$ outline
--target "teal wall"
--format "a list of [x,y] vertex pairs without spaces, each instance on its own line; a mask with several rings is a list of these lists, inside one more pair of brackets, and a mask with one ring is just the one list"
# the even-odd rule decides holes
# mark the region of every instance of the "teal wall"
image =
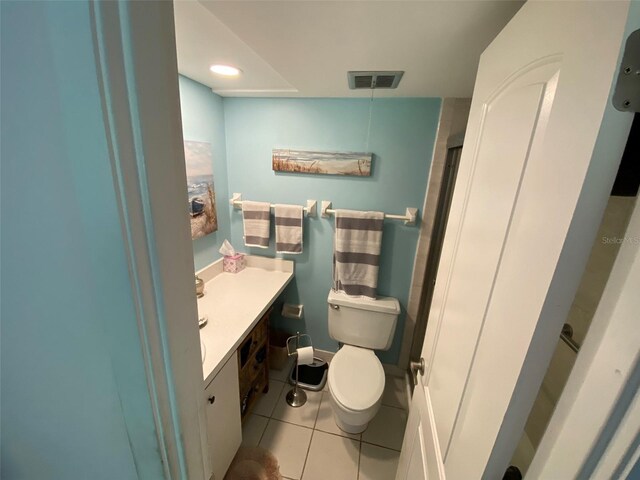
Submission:
[[[375,99],[372,105],[372,116],[369,145],[367,149],[367,134],[371,102],[367,99],[277,99],[225,98],[223,102],[226,128],[227,164],[230,192],[241,192],[246,200],[304,204],[307,199],[330,200],[335,208],[366,210],[379,210],[391,213],[404,213],[406,207],[422,207],[438,122],[441,100],[433,98]],[[331,274],[334,222],[328,218],[305,219],[304,250],[303,255],[283,255],[295,261],[295,278],[284,294],[287,301],[305,304],[304,323],[276,318],[276,324],[291,331],[299,329],[310,334],[317,349],[337,351],[337,344],[328,335],[326,298],[331,286]],[[398,297],[403,308],[391,350],[379,354],[383,362],[395,364],[398,359],[404,325],[404,313],[408,299],[419,228],[407,226],[398,221],[386,221],[384,230],[378,294]],[[271,152],[273,147],[346,151],[370,151],[374,153],[372,177],[351,177],[274,173],[271,168]],[[231,233],[233,244],[241,250],[260,255],[275,256],[273,235],[269,250],[243,247],[241,214],[235,210],[231,215]]]
[[640,460],[637,460],[634,466],[627,477],[627,480],[640,480]]
[[163,473],[149,397],[107,147],[96,72],[88,2],[1,2],[1,222],[2,287],[0,356],[1,370],[1,477],[5,479],[160,479]]
[[[210,142],[213,147],[214,175],[219,223],[218,231],[194,242],[194,264],[198,270],[220,257],[218,247],[227,237],[238,250],[258,255],[275,256],[273,245],[268,250],[244,248],[241,213],[231,209],[227,202],[232,192],[241,192],[246,199],[305,204],[306,199],[331,200],[336,208],[370,209],[403,214],[406,207],[422,208],[440,109],[440,99],[377,99],[372,103],[367,99],[309,99],[221,98],[205,86],[186,77],[180,77],[180,91],[184,139]],[[328,336],[326,296],[331,285],[331,264],[333,244],[333,221],[319,218],[305,221],[304,254],[285,256],[296,261],[295,279],[284,294],[286,301],[305,304],[304,324],[275,316],[275,325],[289,331],[301,330],[311,334],[317,348],[336,352],[337,344]],[[404,326],[404,311],[408,298],[419,228],[406,226],[396,220],[385,223],[378,293],[398,297],[403,308],[391,350],[379,354],[384,362],[397,363]],[[271,170],[271,150],[275,147],[348,151],[370,151],[374,153],[373,174],[368,178],[307,175],[276,173]],[[368,149],[367,144],[370,106],[372,115]]]
[[218,250],[223,241],[230,238],[230,230],[228,201],[227,168],[223,103],[222,98],[212,92],[211,88],[207,87],[184,76],[180,76],[179,83],[183,130],[184,139],[188,140],[206,142],[212,145],[214,181],[218,219],[218,231],[193,241],[195,270],[199,270],[220,257]]

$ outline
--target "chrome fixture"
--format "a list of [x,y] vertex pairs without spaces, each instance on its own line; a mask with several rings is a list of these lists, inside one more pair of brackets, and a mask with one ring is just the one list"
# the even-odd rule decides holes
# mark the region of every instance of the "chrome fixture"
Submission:
[[[293,407],[299,407],[304,405],[307,400],[307,396],[304,390],[299,387],[298,372],[299,374],[298,353],[297,351],[300,346],[300,341],[301,335],[298,331],[295,336],[289,337],[287,340],[287,344],[288,356],[296,356],[296,363],[295,370],[296,370],[294,387],[287,393],[286,398],[287,404]],[[291,352],[289,348],[289,340],[296,339],[295,351]],[[310,342],[310,336],[305,334],[303,336],[307,338]]]
[[425,372],[425,361],[423,357],[418,361],[410,361],[410,369],[413,375],[414,386],[418,385],[418,372],[422,377]]
[[203,280],[199,277],[196,274],[195,281],[195,285],[197,298],[202,298],[204,295],[204,288],[205,284]]
[[570,349],[577,353],[579,352],[581,346],[573,339],[573,332],[574,334],[573,328],[570,324],[566,323],[562,326],[562,330],[560,335],[560,339],[568,345]]

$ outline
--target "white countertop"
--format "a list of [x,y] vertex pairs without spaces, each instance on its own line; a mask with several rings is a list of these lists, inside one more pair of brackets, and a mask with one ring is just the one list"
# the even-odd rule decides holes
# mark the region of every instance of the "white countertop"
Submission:
[[246,256],[246,268],[238,273],[222,272],[222,258],[197,273],[205,282],[205,294],[198,302],[199,316],[206,315],[209,321],[200,331],[200,338],[205,347],[205,358],[203,364],[203,375],[205,387],[211,381],[239,346],[241,342],[284,289],[293,277],[293,261],[255,256]]

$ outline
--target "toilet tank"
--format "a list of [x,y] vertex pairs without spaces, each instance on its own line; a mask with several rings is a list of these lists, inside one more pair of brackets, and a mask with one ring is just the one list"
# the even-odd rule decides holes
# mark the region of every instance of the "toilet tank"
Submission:
[[388,297],[379,297],[375,300],[367,298],[350,297],[343,293],[331,290],[328,297],[328,321],[329,333],[332,339],[347,344],[377,350],[388,350],[392,344],[400,308],[399,302],[396,298]]

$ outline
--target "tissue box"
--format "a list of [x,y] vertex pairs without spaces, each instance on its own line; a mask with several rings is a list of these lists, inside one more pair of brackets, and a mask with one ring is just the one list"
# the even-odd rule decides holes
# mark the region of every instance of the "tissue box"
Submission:
[[245,262],[245,255],[239,253],[232,256],[225,255],[223,258],[223,271],[231,273],[237,273],[244,269],[246,265]]

